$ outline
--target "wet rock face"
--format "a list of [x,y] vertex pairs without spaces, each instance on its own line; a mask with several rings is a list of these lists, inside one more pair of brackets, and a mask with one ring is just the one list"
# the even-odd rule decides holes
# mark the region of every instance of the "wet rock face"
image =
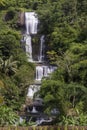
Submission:
[[18,25],[20,26],[24,26],[25,24],[25,19],[24,14],[26,13],[22,12],[19,12],[18,19]]

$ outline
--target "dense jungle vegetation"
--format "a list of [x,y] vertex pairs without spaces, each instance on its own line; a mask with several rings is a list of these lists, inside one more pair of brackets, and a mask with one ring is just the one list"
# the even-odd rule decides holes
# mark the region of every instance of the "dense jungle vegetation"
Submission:
[[[41,23],[40,28],[40,32],[38,32],[46,35],[46,44],[48,49],[47,54],[48,59],[51,64],[55,64],[58,68],[48,79],[42,80],[42,84],[40,92],[40,96],[44,99],[45,106],[45,110],[49,115],[52,108],[58,108],[60,112],[55,123],[66,124],[83,125],[87,125],[87,0],[0,0],[0,124],[5,125],[12,124],[16,118],[16,113],[20,110],[21,106],[25,102],[25,98],[28,86],[33,82],[35,69],[34,64],[27,62],[27,57],[21,46],[20,41],[22,37],[21,30],[22,32],[22,27],[18,23],[18,16],[19,12],[31,11],[35,11],[37,13]],[[11,121],[12,117],[15,119]],[[10,111],[11,115],[9,113]]]

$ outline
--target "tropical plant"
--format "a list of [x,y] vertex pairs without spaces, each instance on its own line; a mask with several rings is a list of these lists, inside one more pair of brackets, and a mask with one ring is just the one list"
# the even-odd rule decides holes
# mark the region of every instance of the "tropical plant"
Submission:
[[19,119],[19,118],[15,112],[12,112],[14,111],[10,108],[6,106],[1,106],[0,109],[0,126],[5,126],[12,125],[16,125]]
[[14,61],[13,58],[13,56],[10,56],[10,58],[6,60],[0,59],[0,68],[2,73],[6,73],[5,74],[10,76],[16,73],[17,71],[17,65],[18,61]]
[[0,7],[1,5],[4,6],[5,4],[5,0],[0,0]]
[[57,125],[65,125],[70,126],[68,125],[73,126],[87,126],[87,115],[82,113],[78,113],[78,115],[76,116],[62,116],[61,122]]

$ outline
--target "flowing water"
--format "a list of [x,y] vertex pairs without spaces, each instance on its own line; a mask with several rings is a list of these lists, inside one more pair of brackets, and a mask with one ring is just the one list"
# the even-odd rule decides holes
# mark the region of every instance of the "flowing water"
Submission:
[[44,48],[45,36],[43,34],[40,39],[40,51],[39,58],[39,62],[45,61],[44,60]]
[[[42,34],[40,38],[40,40],[39,47],[40,45],[39,53],[37,55],[38,59],[39,60],[35,61],[34,62],[32,54],[34,50],[32,48],[32,35],[36,36],[38,33],[38,27],[39,21],[36,13],[34,12],[26,12],[25,15],[25,20],[26,32],[25,36],[26,48],[26,52],[28,59],[29,62],[33,62],[37,63],[41,62],[42,63],[41,65],[37,64],[36,67],[35,81],[41,82],[42,78],[47,77],[57,68],[55,67],[50,65],[46,65],[44,64],[43,66],[45,55],[44,56],[45,49],[45,44],[44,46],[45,40],[45,36]],[[28,96],[32,98],[33,98],[34,93],[37,92],[38,88],[37,90],[38,86],[36,85],[30,85],[29,87],[27,96]],[[35,48],[36,50],[37,45]],[[38,55],[39,54],[39,57]]]
[[31,40],[31,36],[30,35],[28,36],[27,34],[25,39],[26,41],[26,55],[27,53],[28,60],[32,62],[33,61],[32,56],[32,49]]
[[34,34],[33,35],[37,34],[38,23],[38,19],[36,13],[32,12],[26,12],[25,14],[25,18],[26,32],[25,40],[26,44],[26,52],[28,59],[28,61],[32,62],[33,61],[32,52],[32,36],[30,35]]
[[[24,39],[25,39],[26,47],[25,46],[26,50],[26,54],[28,58],[29,63],[30,62],[34,62],[36,65],[37,63],[36,68],[35,77],[35,81],[39,83],[40,84],[33,84],[29,86],[28,91],[27,97],[31,98],[33,101],[34,95],[34,94],[40,90],[41,81],[44,77],[45,78],[49,77],[50,74],[55,71],[56,67],[54,66],[49,65],[45,64],[45,38],[44,34],[42,34],[39,36],[39,40],[37,40],[41,42],[37,44],[39,45],[39,47],[34,45],[35,47],[34,49],[32,44],[34,43],[32,41],[33,37],[37,37],[38,33],[38,27],[39,21],[36,13],[34,12],[26,12],[25,15],[25,19],[26,33]],[[32,111],[31,111],[28,109],[29,112],[33,113],[37,113],[37,111],[34,105],[33,106]],[[35,52],[35,54],[37,61],[34,61],[34,59],[33,55],[35,50],[37,50],[38,48],[38,53],[36,54]]]
[[34,94],[40,90],[40,85],[32,84],[34,85],[31,85],[29,86],[27,96],[31,98],[32,99],[33,99]]
[[25,15],[25,20],[26,30],[26,34],[30,35],[31,34],[37,34],[38,22],[37,14],[34,12],[26,12]]

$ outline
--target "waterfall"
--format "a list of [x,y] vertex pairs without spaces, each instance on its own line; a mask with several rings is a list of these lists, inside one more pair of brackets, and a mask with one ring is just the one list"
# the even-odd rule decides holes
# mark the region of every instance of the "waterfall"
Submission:
[[[24,39],[25,39],[26,45],[26,52],[28,57],[28,61],[38,63],[38,61],[43,63],[44,61],[44,50],[45,52],[44,48],[45,36],[43,35],[41,35],[40,40],[40,45],[39,49],[40,47],[38,54],[39,52],[39,57],[37,53],[38,58],[37,61],[33,61],[34,56],[33,58],[32,54],[34,50],[34,47],[32,50],[32,35],[34,36],[35,34],[35,37],[38,31],[38,23],[39,23],[37,15],[35,12],[25,12],[25,22],[26,28],[26,32],[25,36],[26,35]],[[53,66],[45,65],[41,64],[43,65],[37,65],[36,68],[36,72],[35,81],[41,81],[43,77],[48,77],[50,73],[52,73],[55,69],[55,67]],[[36,90],[32,87],[29,87],[29,89],[28,96],[29,94],[31,98],[34,94]]]
[[30,85],[28,89],[28,91],[27,96],[31,98],[32,100],[34,95],[34,94],[40,90],[40,85]]
[[39,62],[42,62],[44,57],[44,41],[45,43],[44,39],[44,35],[42,35],[40,39],[40,53],[39,58]]
[[25,15],[25,19],[26,31],[26,35],[24,39],[25,39],[26,45],[26,52],[28,57],[28,61],[32,61],[31,62],[33,61],[32,54],[32,46],[31,37],[32,39],[31,34],[35,34],[33,35],[37,34],[38,20],[36,13],[32,12],[26,12]]
[[37,32],[38,20],[37,16],[35,12],[26,12],[25,14],[25,18],[26,30],[26,34],[37,34]]
[[43,118],[38,118],[36,122],[38,127],[38,125],[41,125],[45,123],[49,123],[52,122],[53,118],[52,120],[52,117],[51,117],[47,119]]
[[28,89],[28,93],[27,96],[33,98],[33,97],[35,90],[34,91],[33,85],[30,85]]
[[43,67],[41,66],[36,66],[36,80],[42,81],[41,80],[43,76]]
[[29,61],[33,61],[32,56],[32,49],[31,40],[31,36],[26,36],[25,40],[26,42],[26,53],[28,57]]
[[48,66],[43,66],[43,76],[46,77],[48,76]]
[[[35,12],[25,12],[25,22],[26,30],[24,35],[24,39],[23,37],[22,42],[25,42],[26,44],[24,49],[26,50],[26,54],[28,58],[28,61],[31,62],[35,63],[36,65],[35,82],[33,84],[29,85],[27,96],[28,99],[32,99],[31,100],[29,100],[33,102],[29,102],[29,103],[26,107],[26,112],[29,112],[31,114],[31,118],[33,114],[37,115],[42,113],[43,114],[44,114],[43,111],[43,105],[44,105],[40,100],[36,100],[36,97],[40,97],[39,96],[39,94],[37,93],[38,95],[35,95],[36,91],[37,92],[39,92],[41,84],[42,77],[43,78],[49,77],[50,74],[55,71],[56,67],[54,66],[50,66],[52,65],[45,64],[45,61],[46,59],[44,54],[46,54],[45,51],[45,37],[47,37],[43,35],[43,34],[38,35],[38,25],[39,23],[37,15]],[[40,116],[42,117],[38,120],[37,121],[37,125],[45,122],[48,123],[46,122],[50,122],[53,120],[49,118],[50,119],[45,120],[44,116],[42,115]],[[40,41],[40,43],[37,42]],[[41,37],[39,36],[41,35]],[[35,43],[36,41],[36,45]],[[33,43],[33,47],[32,45]],[[39,53],[39,57],[38,55]],[[34,39],[35,38],[37,39]],[[21,122],[21,119],[20,120]]]
[[38,112],[34,106],[33,107],[33,108],[31,112],[32,113],[38,113]]
[[50,74],[56,70],[58,68],[55,66],[49,66],[48,69],[48,74]]
[[44,77],[48,77],[49,75],[50,74],[56,70],[58,68],[54,66],[50,66],[43,65],[39,66],[36,66],[36,79],[34,80],[41,81],[42,78]]
[[42,81],[40,80],[44,77],[47,77],[48,75],[48,66],[42,66],[44,65],[40,66],[36,66],[36,80],[38,81]]

